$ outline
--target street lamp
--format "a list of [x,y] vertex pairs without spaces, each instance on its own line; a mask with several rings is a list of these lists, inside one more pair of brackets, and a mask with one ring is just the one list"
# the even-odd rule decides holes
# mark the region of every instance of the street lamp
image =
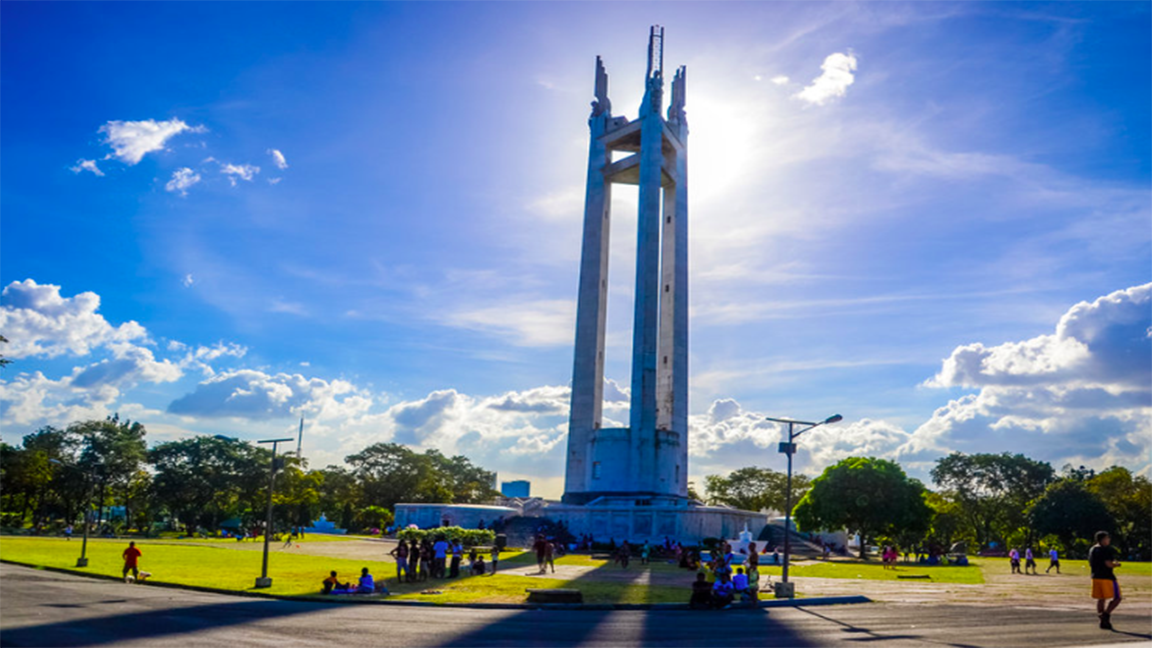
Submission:
[[[80,568],[88,566],[88,560],[86,556],[86,547],[89,534],[89,523],[91,492],[92,481],[94,481],[93,474],[85,474],[85,495],[83,505],[83,535],[81,556],[77,559],[76,567]],[[78,466],[66,463],[56,458],[48,458],[49,462],[60,466],[74,469],[83,472],[83,469]],[[91,470],[94,474],[95,467]]]
[[[788,581],[788,577],[790,557],[790,530],[792,502],[792,493],[791,489],[793,456],[796,450],[795,438],[804,433],[821,425],[842,421],[842,415],[836,414],[818,422],[810,422],[781,418],[765,418],[769,421],[788,424],[788,441],[779,443],[779,452],[787,455],[787,473],[784,539],[784,553],[782,573],[782,582],[776,585],[776,598],[794,598],[794,585]],[[807,426],[797,431],[793,431],[796,425]]]
[[269,546],[273,520],[273,492],[277,468],[276,459],[277,444],[283,442],[291,442],[293,438],[280,438],[282,439],[259,440],[259,444],[272,443],[272,457],[271,461],[267,512],[264,533],[262,576],[256,579],[255,588],[266,588],[271,586],[272,580],[268,575]]

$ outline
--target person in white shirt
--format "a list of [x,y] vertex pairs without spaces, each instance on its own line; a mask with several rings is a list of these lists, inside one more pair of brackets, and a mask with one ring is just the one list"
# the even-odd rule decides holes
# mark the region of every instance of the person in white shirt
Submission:
[[1033,575],[1036,575],[1037,566],[1035,561],[1033,552],[1031,547],[1027,547],[1025,551],[1025,574],[1029,573],[1030,568]]
[[738,593],[744,592],[748,587],[748,579],[744,572],[742,567],[736,569],[737,573],[732,579],[732,583],[734,590]]
[[713,586],[712,593],[712,601],[713,607],[720,609],[725,608],[733,602],[734,598],[734,588],[732,583],[726,574],[719,577]]

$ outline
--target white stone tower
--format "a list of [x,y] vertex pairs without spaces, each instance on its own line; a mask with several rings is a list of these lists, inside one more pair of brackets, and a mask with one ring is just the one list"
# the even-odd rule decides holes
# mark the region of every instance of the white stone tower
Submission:
[[[688,355],[687,180],[685,98],[685,67],[678,68],[672,82],[672,99],[665,118],[663,110],[663,28],[656,26],[650,29],[645,95],[636,122],[612,114],[607,92],[608,78],[599,56],[596,61],[595,94],[589,125],[591,131],[578,302],[574,365],[564,502],[582,505],[598,498],[684,498],[687,494],[687,397]],[[637,256],[630,420],[627,428],[603,428],[602,420],[611,194],[612,184],[639,185]],[[629,154],[612,161],[614,150]]]

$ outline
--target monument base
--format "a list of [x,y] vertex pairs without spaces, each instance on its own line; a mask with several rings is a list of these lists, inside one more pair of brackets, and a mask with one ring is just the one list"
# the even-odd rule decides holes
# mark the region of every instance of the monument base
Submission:
[[650,496],[641,494],[628,496],[616,495],[598,497],[583,505],[551,504],[541,509],[537,515],[562,523],[576,536],[591,535],[594,541],[621,541],[662,543],[666,538],[686,544],[699,544],[704,538],[732,539],[746,526],[760,529],[767,521],[766,514],[723,507],[705,506],[694,500],[667,496]]

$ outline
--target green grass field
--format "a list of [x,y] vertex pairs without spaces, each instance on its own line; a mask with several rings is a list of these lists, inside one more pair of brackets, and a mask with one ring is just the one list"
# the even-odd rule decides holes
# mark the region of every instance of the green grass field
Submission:
[[[964,567],[945,566],[897,565],[897,569],[886,569],[878,562],[840,561],[804,561],[791,563],[790,576],[802,577],[875,580],[899,580],[901,576],[928,576],[931,582],[940,583],[980,584],[985,581],[980,567],[977,563]],[[762,575],[780,576],[782,572],[781,566],[765,565],[761,564],[760,571]]]
[[[384,579],[393,595],[389,599],[418,600],[441,603],[484,602],[524,602],[529,588],[580,587],[586,603],[629,603],[682,602],[685,598],[684,588],[667,586],[646,587],[638,584],[578,579],[579,583],[562,579],[521,575],[535,563],[534,555],[521,552],[509,552],[502,555],[499,574],[407,584],[395,582],[395,564],[390,560],[356,560],[284,553],[275,550],[270,553],[269,574],[274,580],[271,588],[255,590],[252,584],[260,572],[262,555],[260,551],[238,551],[219,541],[161,540],[137,540],[141,552],[140,569],[152,573],[152,581],[181,585],[294,596],[319,596],[320,584],[330,570],[336,570],[341,580],[355,581],[362,567],[368,567],[378,580]],[[89,566],[81,570],[74,567],[81,543],[77,540],[0,536],[0,558],[29,565],[64,569],[76,572],[120,577],[122,566],[121,552],[127,547],[127,540],[89,539],[88,550]]]

